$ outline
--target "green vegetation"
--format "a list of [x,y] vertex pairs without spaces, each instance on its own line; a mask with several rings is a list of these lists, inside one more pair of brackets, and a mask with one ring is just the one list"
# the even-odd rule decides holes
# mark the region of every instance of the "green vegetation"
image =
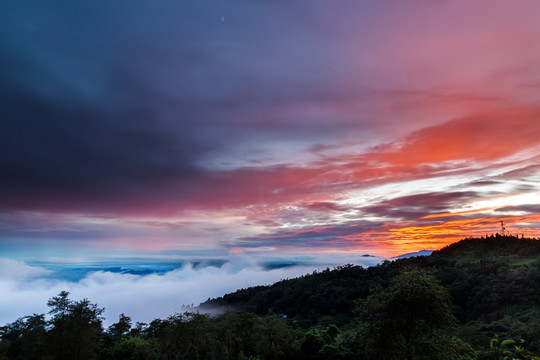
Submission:
[[502,360],[518,360],[522,359],[529,360],[540,360],[540,356],[536,356],[531,352],[526,349],[524,344],[525,342],[521,337],[516,340],[508,339],[500,341],[497,336],[490,341],[490,347],[495,358]]
[[368,359],[470,359],[474,358],[474,352],[456,337],[457,321],[451,310],[451,301],[448,291],[436,281],[435,277],[427,271],[414,268],[396,275],[387,289],[377,288],[365,299],[359,301],[356,308],[360,321],[356,329],[357,346],[352,346],[359,358],[364,357]]
[[107,329],[103,328],[102,309],[86,299],[78,301],[70,300],[68,292],[62,292],[49,300],[49,319],[43,313],[26,316],[0,328],[0,359],[260,359],[408,359],[539,359],[540,342],[540,240],[503,236],[466,239],[435,252],[430,256],[388,261],[370,268],[347,265],[266,286],[244,289],[204,303],[201,307],[223,307],[231,310],[215,317],[198,313],[174,314],[165,319],[157,319],[148,324],[138,323],[133,325],[130,318],[123,314]]

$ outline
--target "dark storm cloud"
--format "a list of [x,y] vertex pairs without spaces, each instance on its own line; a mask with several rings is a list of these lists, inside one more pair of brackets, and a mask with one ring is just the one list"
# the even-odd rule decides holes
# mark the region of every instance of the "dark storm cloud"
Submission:
[[[136,49],[130,49],[130,40],[122,41],[126,33],[133,31],[135,37],[140,27],[129,25],[134,20],[133,14],[121,14],[115,6],[102,7],[103,13],[86,12],[85,6],[59,2],[53,2],[47,5],[36,3],[16,6],[4,4],[2,32],[6,35],[0,43],[2,48],[0,76],[4,80],[0,83],[2,128],[0,135],[0,160],[3,170],[1,185],[3,201],[1,205],[13,208],[31,206],[46,202],[49,207],[62,207],[71,202],[103,202],[105,206],[114,200],[140,196],[143,191],[150,192],[172,180],[178,181],[195,176],[200,172],[195,163],[202,155],[218,146],[218,138],[210,134],[201,135],[195,124],[204,122],[200,109],[181,101],[172,102],[169,98],[162,96],[157,85],[148,81],[152,74],[140,66],[145,54],[134,57]],[[152,53],[153,49],[149,47],[152,35],[161,35],[168,29],[164,27],[143,33],[148,37],[139,50]],[[179,66],[202,61],[196,56],[184,56]],[[115,22],[125,20],[127,25],[119,26]],[[176,120],[171,124],[173,112]]]
[[288,6],[290,13],[275,5],[240,2],[243,6],[166,1],[151,6],[140,1],[112,3],[97,1],[89,5],[66,1],[34,2],[24,3],[2,3],[0,10],[0,66],[0,83],[2,130],[0,134],[0,161],[4,174],[0,183],[4,207],[24,209],[39,208],[92,208],[92,203],[109,209],[119,202],[143,205],[192,192],[187,182],[196,182],[207,175],[208,165],[202,170],[201,163],[230,152],[235,156],[242,155],[242,143],[257,144],[269,140],[322,138],[338,131],[334,124],[309,117],[300,121],[295,109],[311,106],[335,89],[329,83],[327,88],[319,87],[322,77],[334,75],[329,57],[319,50],[326,39],[321,32],[317,43],[305,41],[308,35],[324,31],[325,26],[303,11],[300,4]]
[[173,130],[161,128],[147,104],[156,101],[148,96],[142,96],[134,90],[129,94],[132,98],[128,106],[121,106],[109,111],[77,101],[63,103],[45,98],[13,84],[4,83],[1,92],[8,101],[2,103],[3,128],[0,134],[0,160],[3,165],[2,189],[6,200],[13,196],[12,202],[25,201],[24,197],[35,196],[34,192],[45,193],[52,197],[79,196],[91,198],[101,193],[102,201],[121,189],[133,195],[137,193],[140,186],[149,183],[157,186],[169,180],[195,176],[198,171],[194,163],[202,154],[211,149],[216,142],[198,140],[189,122],[179,122]]

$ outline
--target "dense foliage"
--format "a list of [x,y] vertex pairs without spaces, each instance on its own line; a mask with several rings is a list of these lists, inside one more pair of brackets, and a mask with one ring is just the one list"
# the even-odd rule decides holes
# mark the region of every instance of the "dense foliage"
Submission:
[[203,306],[228,306],[235,309],[245,309],[260,314],[271,312],[284,314],[297,320],[302,327],[337,325],[344,331],[354,326],[351,321],[357,299],[366,299],[375,287],[387,288],[397,275],[412,267],[429,270],[448,291],[452,301],[451,308],[458,321],[458,334],[476,349],[482,358],[486,346],[496,333],[503,338],[521,337],[526,340],[527,347],[537,352],[540,348],[540,240],[511,236],[501,236],[497,234],[480,238],[468,238],[436,251],[432,255],[387,261],[377,266],[366,268],[348,265],[281,282],[268,286],[245,289],[206,302]]
[[148,324],[132,324],[131,319],[123,314],[107,329],[103,328],[102,308],[86,299],[78,301],[70,300],[68,292],[62,292],[49,300],[49,318],[42,314],[26,316],[0,328],[0,359],[290,359],[513,359],[536,359],[540,344],[540,240],[503,236],[466,239],[435,252],[430,256],[387,261],[371,268],[348,265],[265,286],[244,289],[204,303],[200,308],[217,307],[230,310],[214,317],[199,313],[174,314],[165,319],[157,319]]

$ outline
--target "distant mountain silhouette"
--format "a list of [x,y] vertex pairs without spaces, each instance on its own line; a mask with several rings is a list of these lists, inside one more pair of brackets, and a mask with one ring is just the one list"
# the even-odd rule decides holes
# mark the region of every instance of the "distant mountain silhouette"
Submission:
[[398,259],[414,257],[421,256],[427,256],[431,255],[434,250],[420,250],[420,251],[403,254],[395,257],[392,259]]

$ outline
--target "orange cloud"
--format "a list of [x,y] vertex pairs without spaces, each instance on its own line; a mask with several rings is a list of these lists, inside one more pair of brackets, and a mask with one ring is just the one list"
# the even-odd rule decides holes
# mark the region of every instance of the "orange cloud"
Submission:
[[428,248],[431,249],[437,249],[466,237],[477,237],[494,234],[500,232],[500,220],[504,221],[508,232],[517,235],[523,234],[526,236],[534,237],[538,235],[538,225],[540,225],[540,214],[533,215],[509,217],[493,218],[460,219],[448,221],[433,225],[417,226],[411,224],[401,227],[397,224],[389,225],[387,234],[390,246],[389,250],[398,250],[416,251]]
[[403,143],[397,146],[388,145],[386,149],[380,152],[371,154],[372,158],[384,163],[412,166],[427,163],[435,163],[454,160],[467,160],[488,161],[507,157],[520,151],[535,147],[540,143],[540,109],[536,107],[524,107],[501,110],[496,112],[469,116],[447,122],[443,124],[423,129],[406,137]]

